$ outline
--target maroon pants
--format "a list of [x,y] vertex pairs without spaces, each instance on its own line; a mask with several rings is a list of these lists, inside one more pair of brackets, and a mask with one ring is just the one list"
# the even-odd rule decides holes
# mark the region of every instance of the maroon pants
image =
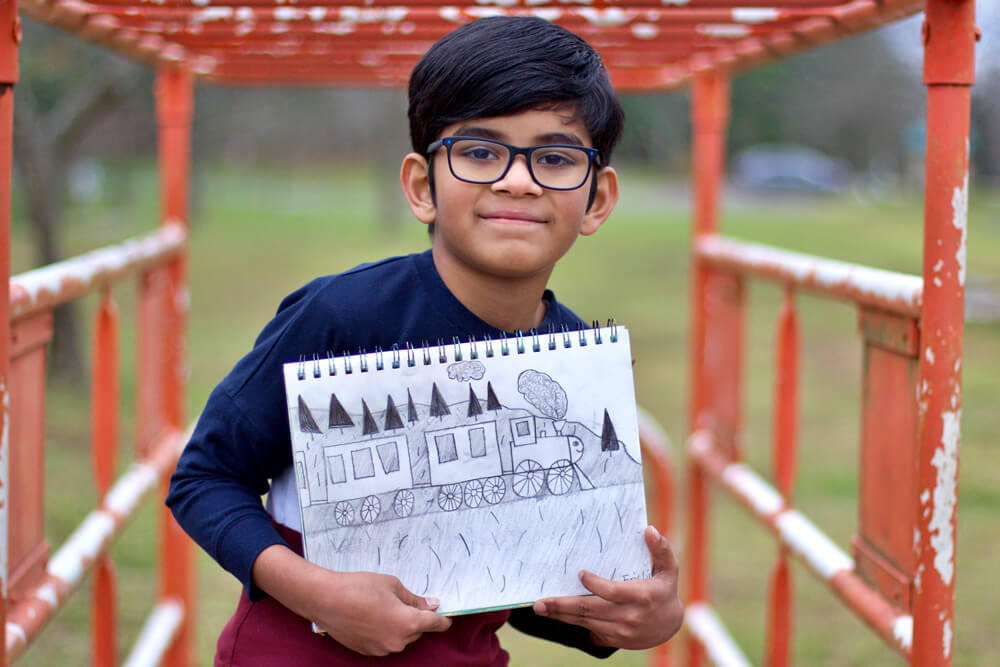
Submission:
[[[215,667],[268,667],[286,665],[320,666],[361,665],[433,665],[437,667],[466,666],[505,667],[508,662],[508,654],[500,646],[495,632],[506,622],[509,612],[503,611],[454,617],[451,629],[442,633],[427,633],[401,653],[381,658],[367,657],[350,650],[327,636],[314,633],[310,622],[292,612],[269,596],[252,603],[244,590],[235,612],[218,638]],[[280,534],[297,553],[302,554],[300,534],[276,523]]]

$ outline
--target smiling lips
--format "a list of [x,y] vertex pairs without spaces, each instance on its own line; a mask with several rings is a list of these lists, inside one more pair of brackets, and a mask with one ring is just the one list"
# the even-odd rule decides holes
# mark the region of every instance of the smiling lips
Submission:
[[503,210],[480,215],[484,220],[503,223],[538,224],[545,223],[544,219],[526,212],[509,210]]

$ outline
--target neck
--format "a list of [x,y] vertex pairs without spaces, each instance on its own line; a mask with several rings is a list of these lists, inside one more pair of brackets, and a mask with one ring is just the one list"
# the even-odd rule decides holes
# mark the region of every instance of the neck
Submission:
[[465,307],[488,324],[504,331],[511,332],[518,330],[527,331],[540,325],[546,315],[546,306],[542,299],[551,270],[525,278],[506,278],[478,273],[454,262],[444,253],[436,252],[432,247],[432,254],[437,272],[449,290]]

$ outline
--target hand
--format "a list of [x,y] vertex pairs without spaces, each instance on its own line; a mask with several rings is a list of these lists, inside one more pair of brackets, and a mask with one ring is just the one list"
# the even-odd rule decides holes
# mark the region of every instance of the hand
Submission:
[[263,551],[254,562],[252,575],[256,585],[295,613],[313,622],[344,646],[363,655],[382,656],[401,651],[426,632],[446,631],[451,625],[451,619],[434,612],[438,605],[437,599],[420,597],[408,591],[396,577],[368,572],[334,572],[308,562],[284,546],[273,545]]
[[683,607],[677,597],[678,566],[667,540],[652,526],[648,526],[644,535],[652,559],[652,578],[624,581],[611,581],[584,570],[580,575],[581,583],[595,596],[577,596],[541,599],[533,607],[536,614],[587,628],[594,644],[629,649],[646,649],[668,641],[679,629],[683,620]]

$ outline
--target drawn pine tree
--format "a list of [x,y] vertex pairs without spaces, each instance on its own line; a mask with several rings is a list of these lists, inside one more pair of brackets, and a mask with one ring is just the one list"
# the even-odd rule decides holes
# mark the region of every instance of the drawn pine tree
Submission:
[[479,400],[475,394],[471,384],[470,383],[469,392],[469,398],[467,416],[470,417],[474,417],[482,414],[483,410]]
[[430,415],[434,417],[440,417],[451,413],[447,404],[443,398],[435,382],[432,386],[432,393],[430,411]]
[[377,434],[379,430],[372,414],[365,401],[362,398],[363,414],[363,435]]
[[301,432],[321,434],[322,433],[304,400],[300,394],[298,397],[298,419]]
[[388,397],[385,417],[384,430],[391,430],[405,427],[402,420],[390,394]]
[[331,393],[329,412],[329,428],[343,427],[350,426],[354,426],[354,422],[348,414],[334,393]]
[[619,449],[619,444],[614,426],[611,420],[607,409],[604,410],[604,420],[601,439],[601,451],[615,451]]
[[487,391],[487,410],[494,411],[502,409],[502,406],[493,390],[491,382],[488,382]]
[[408,414],[407,421],[411,423],[418,421],[418,416],[416,408],[409,389],[407,391],[408,397],[407,408]]

